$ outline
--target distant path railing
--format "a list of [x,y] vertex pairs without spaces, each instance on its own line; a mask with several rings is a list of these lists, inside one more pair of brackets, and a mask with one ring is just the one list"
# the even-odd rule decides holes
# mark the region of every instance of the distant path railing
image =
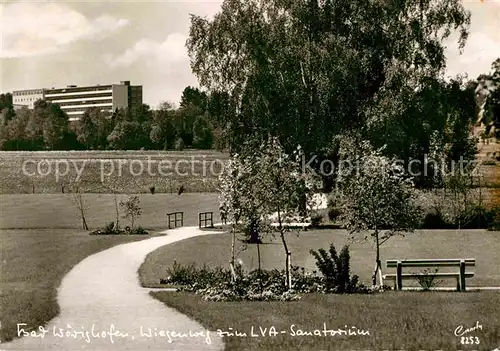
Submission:
[[213,212],[201,212],[203,213],[199,213],[199,228],[212,228],[214,227],[213,222]]
[[[168,223],[168,229],[176,228],[179,227],[183,226],[183,212],[174,212],[170,213],[167,213]],[[173,223],[173,227],[172,225]]]

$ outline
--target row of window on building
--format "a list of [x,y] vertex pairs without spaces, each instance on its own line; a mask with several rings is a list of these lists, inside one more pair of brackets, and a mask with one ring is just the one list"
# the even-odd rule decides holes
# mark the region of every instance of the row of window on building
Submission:
[[21,102],[29,102],[27,101],[33,102],[38,100],[41,98],[18,98],[20,99],[16,99],[16,101]]
[[43,90],[36,90],[32,91],[25,91],[13,92],[13,95],[19,95],[17,96],[28,95],[39,94],[43,94]]

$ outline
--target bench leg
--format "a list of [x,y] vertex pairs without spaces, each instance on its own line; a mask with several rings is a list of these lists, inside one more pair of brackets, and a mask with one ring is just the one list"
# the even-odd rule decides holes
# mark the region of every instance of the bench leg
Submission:
[[460,291],[465,291],[466,287],[465,278],[465,262],[463,259],[460,263],[460,276],[459,274],[460,280]]
[[397,263],[397,267],[396,286],[397,290],[402,290],[402,266],[401,262],[399,262]]

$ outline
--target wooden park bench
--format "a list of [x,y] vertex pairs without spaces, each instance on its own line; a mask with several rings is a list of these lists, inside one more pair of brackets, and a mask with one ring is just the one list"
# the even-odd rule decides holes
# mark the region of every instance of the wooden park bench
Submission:
[[[402,290],[402,281],[405,279],[415,279],[419,276],[434,276],[438,278],[453,278],[457,279],[457,291],[466,291],[466,279],[474,276],[474,272],[466,272],[465,267],[475,266],[475,258],[470,258],[466,259],[418,259],[396,260],[387,260],[386,262],[387,268],[396,268],[396,274],[387,274],[382,277],[385,279],[390,279],[395,281],[395,290]],[[432,272],[410,273],[403,273],[403,268],[406,267],[456,267],[460,270],[457,272]]]

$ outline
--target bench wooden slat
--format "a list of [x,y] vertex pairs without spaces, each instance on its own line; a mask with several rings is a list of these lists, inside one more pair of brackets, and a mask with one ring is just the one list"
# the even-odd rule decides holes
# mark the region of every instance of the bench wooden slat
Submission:
[[[460,273],[448,273],[439,272],[435,273],[427,273],[429,274],[421,273],[417,273],[413,274],[409,273],[405,273],[400,276],[403,278],[416,278],[416,276],[423,276],[428,275],[428,276],[449,277],[458,278],[460,277]],[[382,277],[385,279],[395,279],[397,276],[397,274],[387,274]],[[474,276],[474,272],[467,272],[466,271],[465,276],[469,278]]]
[[[406,260],[387,260],[386,263],[387,268],[393,268],[397,267],[397,263],[400,262],[403,267],[417,267],[448,266],[459,266],[462,259],[408,259]],[[463,260],[466,266],[475,266],[475,258],[471,258]]]

